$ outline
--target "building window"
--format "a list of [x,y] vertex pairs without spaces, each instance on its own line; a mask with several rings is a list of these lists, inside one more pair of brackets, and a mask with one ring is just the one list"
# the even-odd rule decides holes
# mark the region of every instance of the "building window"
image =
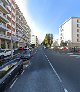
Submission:
[[77,32],[79,32],[79,29],[77,29]]
[[77,34],[77,37],[79,37],[79,34]]
[[11,36],[11,33],[7,32],[7,36]]
[[76,21],[79,22],[79,20]]
[[77,23],[79,23],[80,21],[79,19],[77,19]]
[[79,39],[77,39],[77,42],[79,42]]
[[79,24],[77,24],[77,27],[79,27]]

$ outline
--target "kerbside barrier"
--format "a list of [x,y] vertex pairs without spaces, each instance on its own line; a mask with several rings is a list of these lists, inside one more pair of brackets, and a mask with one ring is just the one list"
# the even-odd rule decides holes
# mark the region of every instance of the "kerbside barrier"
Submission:
[[0,92],[3,92],[5,89],[9,84],[15,77],[16,76],[22,72],[23,68],[23,64],[21,59],[17,58],[15,59],[10,61],[1,66],[0,67]]

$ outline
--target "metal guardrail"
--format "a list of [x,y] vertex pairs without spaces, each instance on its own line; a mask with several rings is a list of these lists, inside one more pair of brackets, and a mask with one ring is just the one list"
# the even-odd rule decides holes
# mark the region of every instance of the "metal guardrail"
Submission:
[[11,67],[10,69],[0,80],[0,92],[4,91],[4,89],[9,83],[9,81],[10,83],[13,78],[14,80],[15,75],[19,74],[19,72],[20,74],[23,69],[23,67],[22,60],[20,58],[16,58],[16,59],[10,61],[6,63],[0,67],[0,71],[4,69],[6,66],[13,65],[12,69]]
[[[28,54],[25,53],[19,53],[15,55],[14,56],[13,61],[11,57],[10,57],[6,59],[5,57],[4,61],[5,63],[1,66],[0,67],[0,71],[3,70],[1,71],[5,70],[6,68],[5,67],[9,68],[7,67],[8,65],[10,69],[4,74],[6,75],[0,76],[0,92],[4,91],[4,88],[8,87],[6,86],[9,85],[10,82],[14,79],[16,75],[21,73],[23,69],[23,62],[29,59],[31,56],[30,57],[26,55]],[[21,58],[21,56],[22,56],[22,57]],[[4,72],[5,72],[6,71],[4,71]]]
[[9,65],[15,62],[16,59],[15,59],[13,60],[12,60],[6,63],[1,66],[0,65],[0,70]]

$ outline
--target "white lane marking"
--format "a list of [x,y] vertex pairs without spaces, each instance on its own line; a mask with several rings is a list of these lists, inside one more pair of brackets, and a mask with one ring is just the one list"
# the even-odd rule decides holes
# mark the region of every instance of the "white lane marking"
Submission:
[[72,56],[80,56],[78,55],[69,55]]
[[49,63],[50,65],[53,70],[58,78],[60,82],[62,82],[61,78],[59,76],[52,65],[50,61]]
[[[58,78],[61,83],[62,83],[62,80],[61,79],[54,68],[49,59],[48,60],[48,61],[51,67]],[[68,92],[66,88],[63,89],[65,90],[63,91]],[[46,56],[46,55],[45,54],[45,56]]]
[[23,72],[22,71],[21,76],[24,72],[24,69]]
[[76,57],[76,58],[80,58],[80,55]]
[[45,57],[47,57],[46,54]]
[[48,58],[47,59],[48,61]]
[[16,78],[16,79],[10,87],[11,89],[13,87],[18,78]]
[[49,60],[48,58],[48,62],[51,62]]
[[[61,78],[59,76],[52,65],[49,59],[47,58],[49,57],[46,57],[51,67],[55,73],[58,78],[60,82],[62,82]],[[46,55],[45,54],[45,56],[46,56]]]
[[72,53],[66,53],[69,54],[74,54]]
[[67,92],[69,92],[65,89],[64,87],[64,91]]

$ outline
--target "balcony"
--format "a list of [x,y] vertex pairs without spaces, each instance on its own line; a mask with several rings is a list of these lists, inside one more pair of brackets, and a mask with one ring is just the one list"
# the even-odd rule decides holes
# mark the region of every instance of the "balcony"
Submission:
[[9,16],[11,19],[11,15],[9,14],[6,15]]
[[1,23],[0,24],[0,30],[4,31],[8,31],[9,30],[6,26],[5,24]]
[[6,7],[11,11],[11,7],[9,6]]
[[8,1],[7,0],[3,0],[4,3],[8,5]]
[[2,20],[6,22],[9,22],[7,18],[5,18],[7,17],[2,14],[4,13],[0,13],[0,21],[2,21]]
[[16,21],[17,26],[19,26],[22,30],[23,28],[20,22],[18,21]]
[[12,5],[12,6],[15,10],[15,5],[13,4]]
[[0,34],[0,38],[4,39],[11,40],[11,37],[9,36],[5,36],[7,35]]
[[15,13],[12,9],[12,13],[15,17]]
[[12,26],[15,30],[16,27],[16,25],[15,27],[12,23]]
[[9,13],[7,9],[6,10],[6,6],[3,6],[5,5],[1,2],[3,1],[0,1],[0,8],[4,13],[8,14]]
[[17,33],[16,35],[21,38],[23,37],[23,34]]
[[14,42],[16,42],[20,40],[16,37],[18,36],[12,36],[13,43]]
[[15,23],[16,18],[11,17],[13,18],[12,19]]

